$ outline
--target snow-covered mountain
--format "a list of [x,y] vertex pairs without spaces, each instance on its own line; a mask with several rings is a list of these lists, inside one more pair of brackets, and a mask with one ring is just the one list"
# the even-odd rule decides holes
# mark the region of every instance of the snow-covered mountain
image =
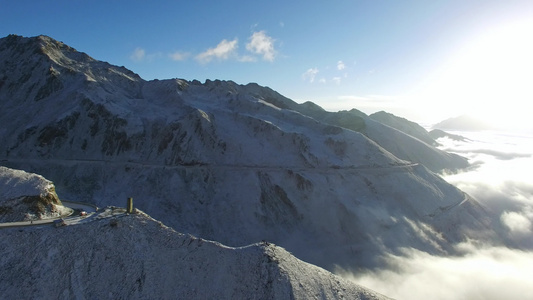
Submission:
[[457,117],[447,119],[440,122],[432,126],[433,129],[450,130],[470,131],[493,130],[497,128],[482,121],[467,115],[462,115]]
[[64,210],[63,206],[56,193],[55,188],[52,182],[37,174],[28,173],[20,170],[15,170],[0,166],[0,223],[5,222],[12,222],[43,219],[60,216]]
[[[89,215],[69,217],[56,224],[26,222],[2,223],[0,245],[4,250],[0,260],[0,293],[3,299],[174,299],[178,298],[195,299],[308,299],[312,298],[331,299],[389,299],[380,294],[334,275],[323,269],[299,260],[284,249],[264,241],[259,243],[237,248],[228,247],[219,243],[179,233],[136,209],[133,214],[127,214],[125,208],[107,207]],[[7,216],[20,213],[24,208],[27,215],[33,213],[34,208],[30,205],[54,196],[57,207],[62,207],[54,191],[53,183],[39,175],[0,166],[0,202],[2,209],[0,215]]]
[[[380,294],[334,275],[323,269],[299,260],[282,248],[266,242],[235,248],[177,232],[137,210],[134,214],[126,214],[124,209],[108,207],[85,217],[72,217],[63,222],[69,226],[59,228],[42,224],[23,228],[1,228],[0,248],[4,250],[0,259],[0,292],[2,299],[200,299],[309,299],[313,298],[330,299],[389,299]],[[50,191],[51,182],[38,175],[1,167],[0,171],[1,191],[12,195],[20,192],[24,195]]]
[[[447,164],[439,160],[446,154],[400,131],[354,112],[330,113],[311,103],[298,104],[268,88],[255,84],[239,85],[230,81],[187,81],[178,79],[146,81],[127,69],[96,60],[48,37],[28,38],[9,36],[0,40],[0,117],[2,121],[0,155],[3,164],[41,174],[53,181],[62,199],[91,202],[100,206],[113,205],[124,206],[127,197],[133,197],[137,207],[179,231],[190,233],[231,246],[242,246],[264,240],[273,242],[287,249],[303,260],[331,269],[336,265],[352,268],[373,265],[378,254],[404,246],[414,247],[433,253],[449,253],[452,244],[466,238],[493,234],[485,211],[477,202],[430,171],[416,159],[425,158],[428,168],[438,169]],[[410,161],[396,157],[394,152],[407,154]]]
[[443,137],[448,138],[452,140],[459,141],[465,141],[469,140],[469,139],[460,135],[452,134],[439,129],[434,129],[429,132],[429,135],[436,139],[443,138]]
[[369,117],[381,123],[389,126],[401,131],[426,143],[430,145],[438,145],[434,138],[429,135],[428,131],[418,124],[401,117],[395,116],[394,114],[388,113],[384,111],[380,111],[369,115]]
[[368,116],[355,108],[349,111],[328,112],[311,102],[305,102],[307,103],[291,105],[289,108],[311,117],[324,123],[349,129],[363,134],[397,157],[406,160],[422,164],[434,172],[449,171],[453,172],[465,168],[469,166],[467,159],[456,154],[448,153],[435,147],[439,144],[432,138],[424,128],[417,124],[405,119],[382,111]]
[[429,169],[435,172],[445,171],[452,172],[462,169],[467,168],[469,164],[467,159],[459,155],[443,151],[417,138],[415,138],[401,130],[383,124],[371,118],[365,119],[366,125],[366,135],[377,143],[391,152],[396,156],[405,160],[417,162],[422,164]]

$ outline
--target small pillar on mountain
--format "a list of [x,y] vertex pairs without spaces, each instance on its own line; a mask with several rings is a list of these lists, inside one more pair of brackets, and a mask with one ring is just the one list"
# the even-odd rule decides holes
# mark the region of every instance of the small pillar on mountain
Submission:
[[133,198],[129,197],[131,198],[128,198],[127,203],[127,213],[131,213],[129,214],[133,213]]

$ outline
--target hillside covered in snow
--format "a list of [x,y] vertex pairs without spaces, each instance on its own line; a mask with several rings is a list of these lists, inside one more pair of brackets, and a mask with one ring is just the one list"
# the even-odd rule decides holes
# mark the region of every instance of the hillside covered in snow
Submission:
[[15,170],[0,166],[0,223],[5,222],[11,222],[46,219],[60,216],[65,210],[55,191],[55,188],[52,182],[37,174],[28,173],[21,170]]
[[414,247],[430,253],[447,254],[454,250],[452,244],[471,238],[494,235],[484,208],[475,200],[446,182],[432,171],[465,167],[465,159],[437,149],[431,145],[400,130],[379,122],[357,111],[327,112],[312,103],[299,104],[266,87],[255,84],[240,85],[230,81],[188,81],[180,79],[146,81],[127,69],[102,62],[46,36],[27,38],[11,35],[0,40],[0,119],[4,125],[0,130],[0,159],[3,165],[41,174],[54,181],[61,199],[90,202],[99,206],[115,205],[123,207],[126,197],[133,197],[137,207],[176,230],[238,248],[264,240],[283,246],[298,258],[331,270],[339,264],[346,269],[374,266],[379,254],[403,247]]
[[3,299],[230,299],[356,299],[378,300],[389,298],[334,275],[325,270],[299,260],[283,249],[272,244],[260,243],[238,248],[227,247],[218,243],[179,233],[141,212],[134,214],[114,213],[112,208],[101,209],[90,221],[77,225],[55,228],[51,225],[25,228],[2,229],[1,249],[7,249],[0,258],[0,293]]

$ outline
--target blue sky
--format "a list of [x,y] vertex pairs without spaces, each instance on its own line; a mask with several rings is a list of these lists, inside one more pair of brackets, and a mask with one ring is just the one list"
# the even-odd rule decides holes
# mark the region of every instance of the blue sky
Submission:
[[[117,65],[123,65],[147,79],[183,78],[188,80],[223,79],[243,84],[254,82],[267,86],[298,102],[310,100],[329,110],[357,108],[369,113],[383,109],[419,121],[435,121],[480,109],[480,116],[489,118],[501,113],[501,107],[489,103],[505,104],[515,110],[533,99],[529,85],[533,64],[527,50],[532,49],[533,24],[533,0],[473,0],[393,1],[389,0],[281,1],[139,1],[135,0],[95,1],[12,1],[0,0],[0,37],[13,33],[25,36],[48,35],[96,58]],[[510,32],[519,32],[517,38],[502,41]],[[494,91],[490,89],[503,81],[509,84]],[[522,79],[510,80],[510,76],[517,76]],[[493,45],[510,45],[501,49]],[[499,69],[489,68],[495,62]],[[508,89],[516,91],[507,96]],[[512,62],[507,63],[509,57],[514,57]],[[488,79],[487,73],[496,74]]]

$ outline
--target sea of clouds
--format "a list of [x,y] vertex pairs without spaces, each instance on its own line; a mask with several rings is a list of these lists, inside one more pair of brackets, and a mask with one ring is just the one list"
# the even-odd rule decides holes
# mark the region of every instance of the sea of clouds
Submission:
[[402,255],[389,255],[384,258],[388,265],[386,269],[375,270],[355,275],[348,275],[358,283],[397,299],[533,299],[533,223],[533,133],[492,132],[450,132],[468,138],[462,141],[443,138],[439,140],[442,149],[462,155],[468,158],[472,166],[469,170],[456,174],[443,174],[444,178],[472,196],[484,206],[495,221],[496,230],[502,235],[504,241],[469,241],[456,246],[462,255],[447,257],[433,256],[415,249],[404,249]]

